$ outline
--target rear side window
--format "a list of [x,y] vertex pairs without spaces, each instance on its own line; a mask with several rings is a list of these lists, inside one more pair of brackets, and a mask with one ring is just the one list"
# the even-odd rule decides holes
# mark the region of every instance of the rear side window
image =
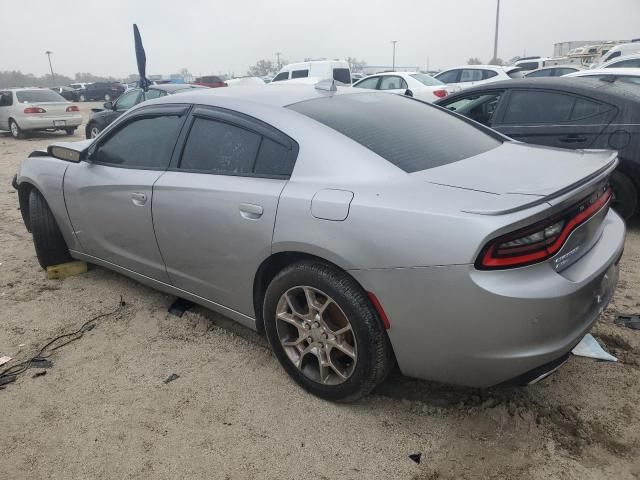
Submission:
[[117,166],[146,169],[164,169],[168,168],[171,157],[183,119],[178,116],[157,116],[148,118],[140,118],[125,125],[99,145],[89,158],[93,161]]
[[278,74],[273,78],[272,82],[278,81],[287,80],[289,75],[289,72],[282,72]]
[[304,78],[308,77],[309,73],[309,70],[294,70],[296,71],[292,71],[291,76],[292,80],[294,78]]
[[351,79],[350,70],[347,68],[334,68],[333,71],[333,78],[337,81],[346,84],[351,84]]
[[498,75],[497,72],[496,72],[492,70],[482,70],[483,75],[483,79],[488,79],[494,77]]
[[0,107],[7,106],[11,106],[13,103],[13,99],[12,94],[9,90],[5,92],[0,92]]
[[347,94],[304,101],[287,107],[332,128],[362,145],[408,173],[428,169],[455,162],[487,151],[499,146],[501,142],[478,128],[453,115],[427,104],[398,95],[385,95],[371,92],[359,94]]
[[570,120],[579,120],[591,117],[599,114],[609,109],[609,107],[600,103],[577,97],[571,115]]
[[549,69],[545,70],[541,70],[533,71],[525,76],[528,78],[543,77],[549,77],[553,75],[553,70]]
[[189,170],[195,170],[221,174],[246,174],[251,172],[260,144],[261,136],[255,133],[233,125],[213,120],[201,118],[196,118],[191,128],[182,156],[179,168]]
[[563,122],[568,120],[575,100],[574,96],[551,92],[529,91],[512,91],[506,113],[502,122],[509,124],[540,123],[544,123]]
[[479,81],[484,78],[482,70],[478,69],[463,69],[460,78],[460,82],[470,82]]
[[44,90],[33,90],[17,91],[16,95],[18,103],[29,103],[52,102],[65,102],[66,100],[58,93],[48,89]]
[[398,76],[383,76],[378,89],[383,90],[408,89],[406,81],[402,78]]
[[614,64],[608,66],[607,68],[640,68],[640,58],[638,59],[622,60]]
[[437,75],[436,76],[437,79],[446,84],[447,83],[458,83],[458,79],[460,71],[461,70],[455,69],[457,70],[452,70],[441,73]]
[[522,63],[518,63],[517,66],[522,70],[534,70],[539,68],[539,63],[537,62],[526,62]]
[[258,175],[271,176],[287,176],[291,175],[293,168],[293,159],[289,148],[274,141],[268,138],[263,137],[256,160],[254,169],[254,173]]

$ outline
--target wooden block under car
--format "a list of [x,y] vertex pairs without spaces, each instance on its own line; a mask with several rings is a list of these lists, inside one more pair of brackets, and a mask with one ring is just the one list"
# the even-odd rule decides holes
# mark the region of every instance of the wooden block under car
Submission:
[[66,263],[47,267],[47,279],[63,279],[72,276],[81,274],[87,272],[87,263],[82,261],[72,261]]

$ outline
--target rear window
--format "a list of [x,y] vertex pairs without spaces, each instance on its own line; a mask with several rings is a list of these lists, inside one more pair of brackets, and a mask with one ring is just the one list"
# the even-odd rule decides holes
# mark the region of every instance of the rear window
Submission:
[[338,81],[345,84],[351,84],[351,77],[350,70],[347,68],[334,68],[333,71],[333,76],[334,80]]
[[34,90],[20,91],[16,92],[16,96],[19,103],[29,103],[52,102],[65,102],[66,100],[58,93],[48,89],[46,90]]
[[427,86],[434,86],[443,85],[443,82],[428,75],[420,73],[416,73],[418,74],[411,74],[410,76],[423,84]]
[[452,163],[490,150],[500,145],[500,141],[452,114],[447,113],[435,107],[403,96],[378,93],[364,93],[338,95],[296,103],[287,107],[330,127],[359,143],[408,173],[414,172]]

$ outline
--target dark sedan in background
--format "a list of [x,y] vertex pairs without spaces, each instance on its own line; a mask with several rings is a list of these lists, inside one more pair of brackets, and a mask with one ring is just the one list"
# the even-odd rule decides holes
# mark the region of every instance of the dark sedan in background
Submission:
[[76,90],[68,86],[62,86],[60,87],[51,87],[50,89],[55,92],[59,94],[68,101],[75,102],[79,101],[79,96]]
[[613,149],[619,151],[620,165],[611,177],[611,184],[615,194],[614,208],[626,219],[632,216],[637,210],[640,187],[640,86],[621,82],[584,78],[565,78],[552,78],[517,79],[470,88],[435,102],[441,106],[470,118],[516,140],[528,143],[571,149]]
[[94,101],[98,100],[111,101],[117,99],[125,91],[126,87],[118,82],[96,82],[88,84],[83,88],[77,90],[78,101]]
[[150,86],[146,92],[139,88],[129,89],[114,102],[109,101],[104,103],[104,110],[94,109],[91,117],[86,126],[85,130],[86,138],[94,138],[105,128],[125,112],[134,106],[144,101],[194,89],[208,88],[207,87],[190,84],[164,84]]

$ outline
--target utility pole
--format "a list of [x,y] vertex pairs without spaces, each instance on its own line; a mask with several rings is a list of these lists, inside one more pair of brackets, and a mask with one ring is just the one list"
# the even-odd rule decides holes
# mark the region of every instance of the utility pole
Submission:
[[54,87],[56,83],[55,80],[55,76],[52,67],[51,59],[50,56],[53,52],[47,50],[45,53],[48,57],[52,79],[53,85]]
[[497,0],[496,18],[495,27],[494,47],[493,60],[496,60],[498,57],[498,38],[499,26],[500,4],[500,0]]
[[426,67],[426,71],[427,73],[431,70],[429,68],[430,66],[430,58],[431,57],[427,56]]
[[396,50],[396,46],[397,40],[394,40],[390,42],[393,44],[393,56],[392,67],[392,71],[395,71],[395,59],[396,53],[395,55]]
[[280,70],[281,68],[280,62],[280,58],[281,52],[276,52],[277,62],[277,69]]

